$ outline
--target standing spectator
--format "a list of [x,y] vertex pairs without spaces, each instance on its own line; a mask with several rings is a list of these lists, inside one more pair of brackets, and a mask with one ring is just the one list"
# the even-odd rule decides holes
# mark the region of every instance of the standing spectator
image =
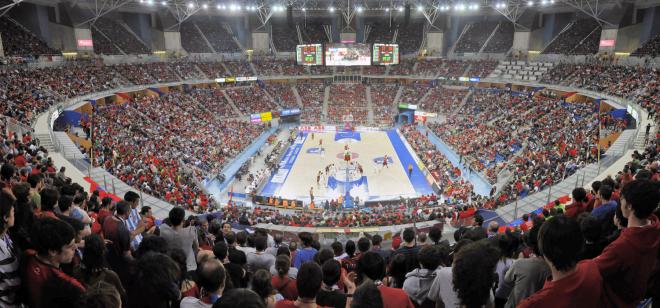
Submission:
[[233,308],[237,307],[246,308],[266,308],[266,306],[256,293],[254,291],[247,289],[241,288],[239,289],[233,289],[224,294],[213,306],[215,308]]
[[492,290],[498,278],[494,274],[497,262],[500,258],[500,253],[496,248],[484,241],[469,243],[456,254],[452,269],[453,275],[453,284],[462,305],[466,307],[480,307],[492,305],[494,301]]
[[644,296],[653,265],[657,265],[658,247],[660,247],[660,223],[653,213],[657,208],[660,201],[660,189],[658,183],[647,180],[634,180],[623,187],[621,198],[621,208],[624,217],[628,219],[627,227],[621,231],[620,235],[613,243],[606,247],[602,254],[594,259],[599,271],[603,278],[608,301],[612,306],[621,307],[635,307]]
[[211,308],[214,303],[222,296],[225,287],[226,273],[222,263],[218,260],[209,260],[199,265],[197,271],[197,280],[199,284],[201,296],[200,298],[188,297],[183,298],[180,305],[181,308]]
[[406,278],[403,284],[403,289],[414,302],[416,302],[417,306],[428,307],[436,306],[429,300],[427,296],[432,283],[437,275],[436,271],[443,257],[439,246],[432,245],[423,247],[420,251],[418,257],[421,267],[420,269],[416,269],[406,274]]
[[290,265],[290,259],[288,255],[282,254],[277,256],[275,263],[276,274],[272,276],[272,280],[271,283],[274,289],[284,297],[284,299],[291,300],[297,299],[298,295],[296,287],[296,279],[289,277]]
[[108,283],[113,286],[119,294],[121,298],[125,300],[126,294],[118,275],[113,271],[106,267],[105,252],[106,251],[104,242],[97,234],[87,235],[84,239],[85,244],[82,262],[82,266],[75,276],[88,288],[100,282]]
[[275,307],[280,308],[311,307],[320,307],[316,302],[316,297],[321,287],[322,281],[322,271],[320,266],[314,262],[306,262],[300,266],[296,282],[296,286],[298,291],[298,299],[294,301],[288,300],[282,300],[278,302]]
[[30,195],[35,208],[36,209],[41,209],[41,197],[39,193],[44,187],[44,182],[43,175],[39,174],[33,174],[28,175],[28,182],[30,185]]
[[165,254],[153,252],[149,252],[139,258],[135,267],[136,271],[134,278],[128,286],[128,308],[166,308],[175,307],[174,303],[178,301],[181,297],[181,293],[177,281],[180,277],[180,273],[179,268],[175,261]]
[[124,196],[124,201],[129,203],[131,209],[127,220],[127,227],[130,233],[131,241],[131,249],[136,250],[143,238],[142,234],[145,230],[144,222],[142,221],[137,208],[141,199],[137,193],[132,191],[128,191]]
[[248,271],[255,272],[260,269],[264,269],[268,271],[275,263],[275,257],[272,255],[265,252],[267,245],[267,238],[261,235],[257,235],[255,239],[255,252],[250,252],[246,254],[247,259]]
[[183,227],[185,215],[183,208],[175,207],[169,211],[169,224],[164,224],[160,226],[160,236],[162,237],[167,241],[169,249],[179,248],[185,252],[186,256],[186,269],[188,272],[196,270],[197,266],[196,262],[195,253],[199,248],[196,232],[194,226]]
[[316,296],[317,304],[323,306],[339,308],[337,307],[346,307],[347,296],[337,285],[341,277],[341,264],[336,260],[332,259],[324,262],[322,266],[323,280],[321,288]]
[[286,244],[283,244],[283,234],[281,233],[277,233],[273,236],[274,244],[272,247],[267,247],[266,252],[276,257],[277,256],[277,252],[280,247],[287,247]]
[[303,245],[303,249],[299,250],[296,254],[294,258],[294,267],[300,269],[302,265],[307,262],[313,261],[313,256],[319,251],[312,247],[313,242],[313,238],[311,233],[307,232],[302,232],[298,235]]
[[3,264],[0,268],[0,288],[4,291],[0,295],[0,306],[7,307],[17,307],[19,303],[17,297],[17,293],[21,285],[21,280],[19,274],[19,262],[16,249],[8,232],[9,228],[14,227],[14,200],[7,194],[1,192],[0,199],[0,264]]
[[[34,308],[49,307],[57,305],[73,305],[85,291],[85,287],[77,280],[61,271],[60,265],[70,263],[73,258],[76,249],[74,229],[65,222],[50,218],[44,218],[36,221],[32,234],[32,241],[36,250],[27,252],[25,265],[21,278],[28,306]],[[60,290],[66,288],[69,292],[58,294],[52,291],[56,288]],[[52,300],[52,302],[47,301],[46,298]]]
[[382,282],[383,278],[385,278],[386,270],[384,259],[378,254],[373,252],[367,252],[358,262],[357,267],[357,271],[361,284],[370,283],[377,286],[381,294],[385,308],[410,308],[415,307],[408,296],[403,290],[385,286]]
[[417,259],[417,255],[419,251],[419,246],[418,248],[415,242],[415,231],[411,228],[406,228],[402,234],[403,243],[400,248],[395,251],[392,255],[392,259],[393,258],[400,254],[405,256],[405,271],[406,273],[410,272],[419,267],[419,263]]
[[596,207],[591,213],[602,222],[607,221],[609,217],[611,219],[616,209],[617,202],[615,200],[611,200],[613,191],[613,187],[606,184],[600,186],[598,193],[601,202],[600,206]]
[[[436,303],[436,306],[445,307],[459,307],[460,303],[457,292],[454,287],[453,280],[453,263],[451,267],[444,267],[438,270],[436,277],[432,284],[428,293],[428,299]],[[471,240],[463,239],[456,243],[453,251],[455,256],[461,249],[472,242]]]
[[389,263],[389,259],[391,254],[391,250],[385,250],[381,248],[381,244],[383,239],[380,235],[377,234],[372,237],[371,241],[372,243],[372,247],[371,251],[378,253],[387,262],[385,263]]
[[123,284],[126,285],[129,280],[128,273],[128,269],[132,256],[130,248],[130,233],[127,228],[126,223],[130,210],[130,204],[125,201],[120,201],[116,206],[116,215],[105,218],[103,225],[103,231],[105,238],[111,242],[108,252],[107,259],[110,266],[118,275]]
[[542,289],[520,303],[517,307],[603,307],[603,302],[602,278],[599,272],[597,264],[594,260],[585,260],[578,263],[579,252],[582,248],[583,241],[579,225],[574,219],[563,216],[557,216],[543,223],[540,229],[538,238],[540,251],[551,270],[553,281],[547,281]]
[[[277,300],[275,292],[271,283],[272,279],[271,275],[267,270],[263,269],[259,269],[253,274],[251,282],[251,289],[257,293],[264,302],[268,308],[274,308]],[[281,300],[281,295],[277,294],[280,298]]]

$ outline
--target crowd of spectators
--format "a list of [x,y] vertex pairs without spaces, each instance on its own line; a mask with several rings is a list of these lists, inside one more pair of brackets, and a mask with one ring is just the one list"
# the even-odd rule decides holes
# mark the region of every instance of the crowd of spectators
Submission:
[[319,123],[322,117],[323,109],[323,103],[326,85],[322,82],[309,82],[307,83],[300,83],[296,84],[296,88],[301,99],[303,105],[301,117],[301,122],[306,123]]
[[397,110],[394,104],[395,97],[399,88],[398,83],[383,83],[381,84],[371,84],[370,89],[373,112],[374,122],[380,124],[391,124],[394,116]]
[[193,89],[190,93],[193,99],[206,109],[213,115],[218,117],[229,118],[238,116],[235,111],[231,105],[227,100],[224,94],[222,89],[218,88],[212,89],[208,89],[200,88],[198,89]]
[[471,64],[469,71],[465,74],[469,77],[486,77],[498,66],[499,62],[492,60],[480,60],[478,61],[471,61],[470,66]]
[[393,41],[395,28],[390,26],[389,24],[381,23],[377,22],[369,25],[370,29],[367,36],[366,41],[368,43],[378,43],[391,44]]
[[297,44],[299,44],[296,27],[290,27],[286,24],[280,24],[272,23],[272,40],[275,47],[278,52],[295,52]]
[[[557,37],[543,50],[543,54],[592,54],[598,52],[598,42],[600,35],[600,26],[594,19],[588,18],[590,19],[581,19],[573,22],[569,29],[559,33]],[[596,40],[595,51],[593,48],[593,40]],[[596,32],[598,35],[590,36],[592,32]]]
[[444,61],[444,65],[441,67],[439,77],[449,77],[447,78],[456,77],[461,77],[465,75],[465,72],[468,68],[471,62],[467,61],[453,60],[447,60],[449,61]]
[[234,53],[241,52],[240,48],[232,36],[232,35],[226,28],[225,24],[213,16],[201,16],[198,18],[193,18],[189,21],[195,23],[201,32],[211,45],[216,52],[221,53],[225,52]]
[[419,76],[430,77],[435,77],[443,64],[443,59],[425,59],[418,62],[415,72],[415,74]]
[[323,23],[307,22],[301,26],[301,30],[303,35],[303,39],[305,43],[310,44],[314,44],[325,43],[329,42],[328,36],[326,34]]
[[426,99],[420,102],[420,109],[428,112],[432,112],[449,115],[453,114],[457,110],[465,96],[468,93],[467,90],[459,90],[442,87],[432,87]]
[[647,56],[652,58],[660,55],[660,34],[656,34],[655,36],[651,38],[630,54],[633,56],[639,56],[643,57]]
[[405,58],[407,59],[400,59],[400,63],[390,68],[389,75],[398,76],[402,76],[409,75],[413,74],[413,71],[416,61],[409,59]]
[[330,86],[330,95],[328,107],[327,121],[331,123],[340,124],[344,123],[352,117],[354,123],[367,124],[368,114],[366,91],[366,87],[361,84],[352,85],[340,84],[334,84]]
[[234,77],[241,76],[254,76],[255,73],[252,68],[249,62],[245,61],[231,61],[229,62],[223,62],[223,63],[227,69],[227,74],[231,74],[229,75]]
[[499,26],[492,38],[488,42],[483,51],[485,53],[504,53],[508,52],[511,48],[513,44],[514,34],[514,24],[508,21],[499,22]]
[[419,104],[424,96],[428,93],[431,88],[427,82],[421,81],[418,81],[404,85],[400,96],[398,102],[399,104],[403,103],[404,104]]
[[285,83],[268,83],[265,88],[268,93],[272,96],[276,104],[284,108],[297,108],[298,104],[294,93],[291,84]]
[[179,28],[181,40],[181,44],[183,48],[189,53],[211,53],[213,52],[207,43],[205,39],[196,26],[194,22],[190,21],[186,21],[181,24]]
[[[132,33],[128,31],[125,27],[114,19],[102,17],[97,19],[92,26],[92,36],[94,40],[94,47],[96,47],[96,39],[100,36],[104,36],[114,45],[126,54],[149,54],[152,50],[148,47]],[[101,52],[96,53],[105,53],[102,51],[115,51],[110,47],[99,46]],[[109,53],[113,55],[117,53]]]
[[6,17],[0,17],[0,35],[2,38],[2,45],[5,56],[27,56],[50,55],[59,54],[59,52],[54,49],[49,47],[46,43],[37,37],[31,32],[25,31],[23,27],[18,25],[13,21]]
[[255,85],[250,86],[236,87],[226,89],[226,92],[240,111],[244,113],[250,114],[274,111],[276,107],[270,99],[263,93],[261,88]]
[[197,62],[196,64],[199,69],[210,79],[219,78],[230,76],[232,76],[227,70],[222,62]]
[[494,30],[498,23],[491,21],[479,21],[465,26],[469,27],[461,36],[454,49],[455,53],[475,53],[479,52],[481,48]]
[[399,44],[399,50],[402,55],[407,54],[417,53],[419,51],[424,31],[425,23],[411,23],[407,25],[403,24],[398,24],[397,44]]
[[386,74],[387,66],[381,65],[373,65],[371,66],[365,66],[361,67],[362,73],[363,75],[372,76],[379,76],[384,75]]
[[305,67],[301,65],[296,65],[295,61],[287,60],[283,60],[263,58],[264,59],[253,60],[252,62],[259,76],[277,76],[281,75],[288,76],[299,76],[307,74]]

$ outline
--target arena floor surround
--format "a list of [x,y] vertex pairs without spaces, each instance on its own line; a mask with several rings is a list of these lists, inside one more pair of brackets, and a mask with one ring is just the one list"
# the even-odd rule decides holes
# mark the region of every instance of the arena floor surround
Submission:
[[[312,190],[316,205],[320,201],[337,199],[348,190],[352,198],[356,196],[362,201],[388,200],[403,197],[413,197],[433,193],[430,185],[414,159],[414,155],[396,130],[391,129],[387,131],[365,131],[361,132],[345,131],[315,131],[303,132],[287,150],[281,160],[278,172],[272,175],[260,194],[264,196],[274,196],[302,200],[307,204],[311,201],[310,190]],[[351,159],[349,164],[344,160],[346,152],[350,152]],[[386,155],[388,163],[386,168],[382,162]],[[413,167],[412,172],[408,174],[409,166]],[[319,178],[319,171],[323,173]]]

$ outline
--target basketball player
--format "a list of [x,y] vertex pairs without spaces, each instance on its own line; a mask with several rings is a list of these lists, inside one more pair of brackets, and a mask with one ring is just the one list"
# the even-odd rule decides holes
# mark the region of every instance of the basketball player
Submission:
[[322,147],[323,143],[323,139],[321,139],[323,138],[319,139],[319,147],[323,148]]
[[322,171],[319,171],[317,175],[317,187],[320,187],[320,183],[321,179]]
[[312,131],[311,135],[311,139],[314,140],[314,137],[315,135]]
[[388,156],[386,155],[384,155],[383,160],[383,168],[389,168],[388,165]]
[[314,186],[310,187],[310,201],[311,199],[310,203],[313,203],[314,202],[314,198],[313,187]]

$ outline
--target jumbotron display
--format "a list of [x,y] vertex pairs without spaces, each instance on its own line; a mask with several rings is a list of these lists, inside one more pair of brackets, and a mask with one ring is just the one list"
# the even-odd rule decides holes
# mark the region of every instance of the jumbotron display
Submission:
[[323,65],[323,49],[321,44],[310,44],[306,45],[297,45],[296,50],[296,54],[297,64],[302,65],[314,66]]
[[328,66],[366,66],[371,65],[370,49],[368,44],[351,44],[334,43],[330,44],[327,44],[325,50],[325,64]]
[[377,43],[373,45],[372,61],[373,65],[394,65],[399,64],[399,48],[398,44],[383,44]]

